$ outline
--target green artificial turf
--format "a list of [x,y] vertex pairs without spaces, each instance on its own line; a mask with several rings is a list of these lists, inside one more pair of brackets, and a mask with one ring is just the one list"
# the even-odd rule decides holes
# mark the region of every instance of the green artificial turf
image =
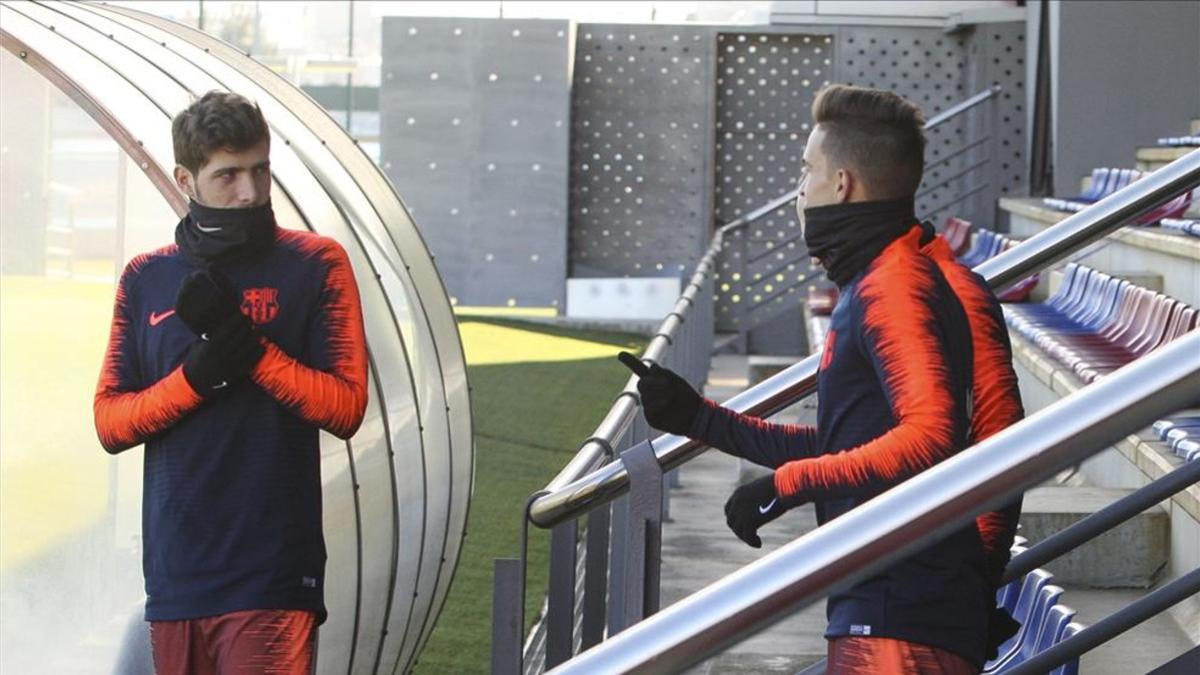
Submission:
[[[460,317],[459,323],[467,355],[476,447],[476,470],[465,543],[445,607],[414,671],[421,673],[483,673],[489,671],[493,560],[498,557],[518,557],[522,506],[529,495],[544,486],[563,467],[604,416],[630,374],[614,357],[619,350],[641,353],[646,339],[634,335],[575,330],[481,317]],[[548,533],[531,527],[526,605],[526,625],[532,622],[540,608],[546,587]]]

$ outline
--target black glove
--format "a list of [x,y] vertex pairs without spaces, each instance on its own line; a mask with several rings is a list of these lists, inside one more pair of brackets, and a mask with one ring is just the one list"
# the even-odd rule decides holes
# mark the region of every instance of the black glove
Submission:
[[236,316],[230,316],[190,347],[183,363],[183,373],[190,386],[204,398],[218,394],[244,379],[256,366],[265,352],[247,317],[238,312]]
[[687,435],[700,408],[702,398],[682,377],[669,369],[653,364],[644,375],[640,377],[637,385],[645,417],[649,424],[655,428],[677,435]]
[[991,661],[997,658],[999,646],[1018,632],[1021,624],[1012,618],[1008,612],[1002,607],[993,607],[989,614],[987,638],[987,660]]
[[176,295],[175,309],[178,316],[197,336],[214,333],[222,323],[234,315],[241,315],[240,305],[236,290],[227,278],[219,272],[205,269],[195,271],[188,275],[181,284]]
[[727,525],[738,537],[752,547],[759,548],[763,545],[757,532],[760,527],[777,518],[790,508],[778,495],[775,488],[774,473],[740,486],[734,491],[725,504],[725,512]]

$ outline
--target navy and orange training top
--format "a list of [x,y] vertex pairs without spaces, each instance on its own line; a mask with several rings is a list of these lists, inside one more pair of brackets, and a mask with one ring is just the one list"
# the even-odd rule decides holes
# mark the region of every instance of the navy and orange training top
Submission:
[[[721,450],[774,469],[776,491],[783,497],[815,503],[818,521],[823,524],[959,452],[969,444],[973,357],[970,328],[962,306],[934,262],[919,251],[921,229],[915,228],[891,244],[843,288],[833,312],[817,382],[818,426],[776,424],[725,409],[707,400],[694,422],[691,435]],[[983,547],[977,527],[967,525],[876,576],[829,597],[827,637],[876,636],[915,642],[949,650],[980,666],[984,661],[988,614],[995,601],[986,577]]]
[[[922,252],[933,260],[964,307],[971,329],[973,353],[973,406],[970,444],[977,444],[1022,419],[1024,414],[1017,378],[1012,362],[1012,347],[999,300],[984,279],[956,259],[947,241],[938,234],[922,247]],[[981,514],[976,521],[984,546],[989,579],[997,587],[1007,565],[1019,518],[1022,500],[1018,498],[1001,509]]]
[[325,553],[322,526],[319,428],[349,439],[362,421],[367,399],[367,354],[358,291],[346,253],[334,240],[314,234],[277,228],[275,243],[260,255],[220,267],[241,295],[242,311],[252,319],[267,351],[249,378],[207,401],[200,398],[183,377],[181,362],[196,337],[174,313],[175,295],[183,279],[194,269],[175,244],[134,258],[125,269],[118,286],[110,338],[93,404],[101,445],[112,454],[144,443],[143,563],[147,595],[146,620],[173,620],[206,617],[246,609],[296,609],[316,611],[322,621]]

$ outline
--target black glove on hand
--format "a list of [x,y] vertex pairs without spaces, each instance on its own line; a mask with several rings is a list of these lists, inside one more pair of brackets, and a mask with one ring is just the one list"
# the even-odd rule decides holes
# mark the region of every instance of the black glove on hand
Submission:
[[760,527],[777,518],[790,508],[777,494],[774,481],[774,473],[742,485],[735,490],[725,504],[725,510],[727,525],[738,537],[752,547],[759,548],[763,545],[757,532]]
[[989,614],[987,638],[987,660],[997,659],[999,646],[1018,632],[1021,624],[1012,618],[1008,612],[1002,607],[993,607]]
[[214,395],[244,379],[255,367],[265,352],[247,318],[239,312],[234,316],[228,317],[211,332],[191,346],[183,362],[183,371],[186,379],[193,389],[203,397]]
[[241,316],[240,305],[236,290],[227,278],[219,272],[204,269],[195,271],[188,275],[181,284],[176,297],[175,310],[180,319],[198,336],[214,333],[223,322],[235,315]]
[[701,396],[680,376],[669,369],[653,364],[645,375],[640,377],[637,385],[645,417],[652,427],[677,435],[687,435],[694,419],[701,406]]

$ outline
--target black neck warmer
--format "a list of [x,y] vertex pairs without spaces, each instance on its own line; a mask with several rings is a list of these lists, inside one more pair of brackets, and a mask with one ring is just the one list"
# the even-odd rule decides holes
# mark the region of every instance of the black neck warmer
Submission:
[[220,209],[204,206],[193,200],[189,200],[189,213],[178,223],[175,234],[175,241],[186,258],[193,264],[199,267],[219,265],[238,259],[250,257],[269,247],[275,240],[276,223],[270,202],[258,207]]
[[857,275],[891,243],[906,233],[918,222],[914,214],[914,199],[909,197],[904,199],[836,204],[804,209],[805,222],[804,237],[810,255],[820,259],[830,280],[842,287]]

